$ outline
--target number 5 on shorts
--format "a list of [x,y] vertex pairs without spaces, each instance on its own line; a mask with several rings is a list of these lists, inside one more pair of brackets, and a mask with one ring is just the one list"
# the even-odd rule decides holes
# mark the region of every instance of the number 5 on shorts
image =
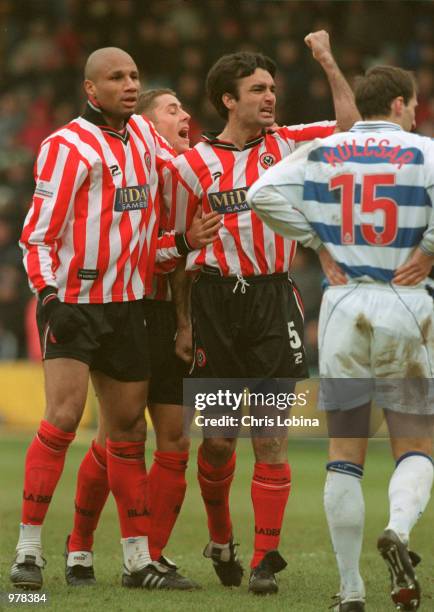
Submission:
[[289,323],[288,321],[288,330],[290,342],[290,345],[292,349],[297,349],[301,347],[302,343],[298,333],[294,327],[294,321],[290,321]]

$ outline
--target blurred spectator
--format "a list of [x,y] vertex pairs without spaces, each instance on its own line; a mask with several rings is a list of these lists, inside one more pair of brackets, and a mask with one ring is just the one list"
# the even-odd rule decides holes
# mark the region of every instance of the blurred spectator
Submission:
[[41,72],[49,72],[55,70],[60,67],[63,56],[59,55],[53,35],[50,31],[47,23],[43,19],[38,19],[30,22],[27,35],[23,37],[14,50],[8,62],[10,71],[16,75],[29,75]]
[[303,100],[302,109],[298,108],[298,110],[303,112],[303,122],[307,123],[324,120],[324,118],[328,118],[333,117],[334,113],[333,106],[330,95],[330,91],[328,83],[323,75],[314,75],[308,86],[307,93]]
[[5,143],[15,134],[22,124],[24,120],[24,114],[18,103],[18,97],[15,92],[8,92],[1,96],[0,97],[0,142]]
[[418,105],[416,109],[416,122],[419,127],[428,122],[432,122],[434,118],[433,113],[434,89],[434,77],[432,68],[428,65],[423,65],[417,70],[416,75],[418,86]]
[[30,151],[35,157],[38,151],[40,143],[54,130],[54,127],[47,108],[45,108],[41,105],[36,104],[30,109],[30,113],[27,119],[17,134],[16,141]]
[[[17,229],[14,216],[3,205],[0,209],[0,346],[0,357],[4,359],[11,359],[23,354],[25,340],[23,330],[24,307],[28,296],[22,263],[21,253],[16,241]],[[0,202],[11,195],[2,193],[9,188],[3,187],[0,191]]]
[[18,343],[17,339],[13,333],[4,328],[0,320],[0,361],[14,360],[18,358],[19,354]]

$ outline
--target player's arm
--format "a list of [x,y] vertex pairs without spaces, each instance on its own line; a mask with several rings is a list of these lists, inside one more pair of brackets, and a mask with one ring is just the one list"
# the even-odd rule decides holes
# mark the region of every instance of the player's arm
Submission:
[[325,30],[322,30],[308,34],[304,39],[307,46],[311,49],[314,59],[317,60],[322,67],[326,75],[331,88],[338,131],[348,131],[356,121],[360,120],[360,115],[356,107],[353,93],[348,83],[340,70],[332,53],[328,34]]
[[415,285],[425,280],[430,273],[434,262],[434,213],[431,213],[431,220],[425,231],[421,242],[412,254],[407,262],[396,269],[393,280],[393,283],[400,285]]
[[427,193],[430,201],[428,222],[421,241],[406,263],[397,268],[392,282],[399,285],[415,285],[425,280],[430,273],[434,262],[434,211],[433,207],[434,203],[434,148],[429,148],[425,153],[425,163],[424,167],[428,182]]
[[340,285],[347,284],[348,280],[344,272],[337,262],[333,258],[332,256],[323,244],[317,251],[317,253],[321,267],[325,276],[327,280],[330,285]]
[[83,323],[81,314],[71,309],[70,305],[61,302],[57,296],[57,282],[55,276],[55,257],[57,246],[73,216],[73,212],[80,187],[88,177],[89,171],[88,162],[80,156],[76,150],[59,140],[52,139],[42,145],[35,166],[35,179],[36,185],[30,208],[26,218],[20,240],[20,245],[23,251],[23,260],[31,288],[38,296],[44,318],[57,342],[62,343],[71,340]]
[[203,215],[199,198],[182,178],[177,166],[173,162],[168,162],[162,167],[160,180],[163,212],[164,217],[168,220],[168,227],[173,228],[171,232],[167,232],[160,237],[157,246],[157,262],[174,257],[183,257],[192,251],[200,249],[214,241],[222,224],[221,220],[222,216],[214,211]]
[[312,227],[303,211],[304,170],[309,152],[314,146],[314,142],[299,148],[296,152],[285,158],[275,166],[268,170],[248,191],[247,200],[250,206],[262,220],[266,224],[275,232],[287,238],[300,242],[303,246],[311,248],[316,251],[323,271],[330,285],[339,285],[347,283],[346,275],[328,251]]
[[67,145],[59,139],[53,138],[42,145],[35,166],[35,179],[36,185],[30,208],[26,217],[23,230],[20,239],[20,245],[23,251],[23,258],[31,289],[36,293],[40,293],[50,287],[56,293],[57,285],[55,274],[55,256],[58,244],[61,239],[65,229],[72,218],[77,193],[89,174],[89,163],[79,155],[75,148]]
[[306,247],[318,250],[323,243],[312,228],[302,210],[303,200],[304,170],[308,154],[313,144],[309,144],[302,147],[296,152],[285,158],[262,175],[249,189],[247,195],[247,201],[249,205],[267,226],[275,232],[289,239],[296,240]]
[[396,269],[393,280],[393,284],[404,285],[416,285],[425,280],[429,274],[434,264],[434,253],[429,253],[425,251],[420,247],[417,247],[407,262]]
[[189,228],[185,232],[167,231],[163,232],[158,238],[157,243],[156,262],[159,263],[186,256],[190,252],[201,249],[214,241],[221,226],[221,215],[213,211],[203,215],[201,205],[196,210]]
[[191,291],[192,275],[185,272],[185,260],[181,259],[178,263],[174,271],[170,274],[169,278],[172,294],[172,300],[175,305],[177,320],[177,329],[175,343],[175,352],[184,362],[191,363],[193,356],[193,348],[191,318],[191,312],[190,297]]

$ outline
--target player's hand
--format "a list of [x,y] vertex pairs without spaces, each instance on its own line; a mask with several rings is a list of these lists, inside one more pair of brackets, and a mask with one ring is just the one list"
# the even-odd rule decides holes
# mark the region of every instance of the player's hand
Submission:
[[177,329],[175,341],[175,354],[183,361],[189,364],[192,363],[193,357],[192,329],[191,325]]
[[47,288],[39,294],[43,316],[55,341],[59,343],[65,343],[71,340],[86,323],[84,316],[72,306],[62,302],[58,298],[55,288]]
[[197,210],[194,216],[190,227],[186,234],[186,237],[189,244],[193,249],[199,249],[213,242],[217,236],[219,230],[222,225],[221,221],[222,215],[214,211],[203,215],[201,206],[198,206]]
[[311,49],[313,57],[321,64],[325,61],[333,60],[330,44],[329,35],[325,30],[320,30],[309,34],[304,38],[305,44]]
[[318,255],[322,269],[330,285],[342,285],[347,284],[347,278],[341,267],[337,264],[325,247],[323,247],[319,250]]
[[273,133],[280,129],[281,126],[274,122],[273,125],[268,128],[267,127],[267,131],[270,133]]
[[426,255],[421,249],[417,248],[411,256],[408,262],[407,262],[396,269],[392,283],[399,285],[415,285],[423,281],[429,274],[434,263],[434,256]]

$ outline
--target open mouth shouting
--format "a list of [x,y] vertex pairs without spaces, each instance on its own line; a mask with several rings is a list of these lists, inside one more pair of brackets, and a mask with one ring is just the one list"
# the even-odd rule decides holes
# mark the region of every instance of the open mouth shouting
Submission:
[[274,108],[270,106],[266,106],[268,107],[263,107],[260,109],[260,113],[264,118],[273,119],[274,121]]
[[189,128],[190,127],[186,126],[182,128],[178,131],[178,133],[179,137],[183,140],[187,142],[189,142]]

